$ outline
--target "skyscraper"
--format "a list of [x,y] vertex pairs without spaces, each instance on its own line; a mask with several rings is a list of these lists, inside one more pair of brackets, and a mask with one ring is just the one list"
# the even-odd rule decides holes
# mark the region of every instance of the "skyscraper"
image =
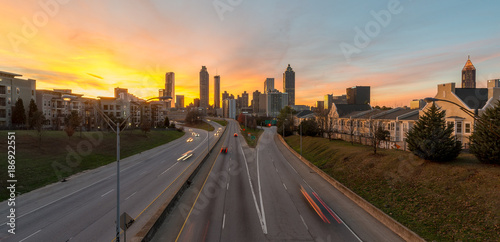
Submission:
[[261,94],[257,89],[254,93],[253,91],[253,96],[252,103],[253,113],[255,113],[255,114],[259,113],[259,104],[260,106],[259,99]]
[[241,108],[245,108],[249,106],[249,95],[245,90],[243,94],[242,92],[241,103]]
[[274,90],[274,78],[267,78],[265,82],[264,83],[264,93],[270,92],[270,91]]
[[286,70],[283,74],[283,91],[284,93],[288,93],[288,105],[295,105],[295,73],[291,67],[289,63],[288,66]]
[[476,69],[470,60],[470,55],[462,71],[462,88],[476,88]]
[[222,93],[222,100],[228,99],[230,97],[229,93],[226,92],[228,91],[224,91],[224,93]]
[[175,106],[177,108],[184,108],[184,95],[176,95],[176,99]]
[[220,77],[221,76],[217,75],[215,76],[214,77],[214,108],[221,108],[220,101],[221,96],[220,91]]
[[200,72],[200,103],[199,107],[206,108],[210,107],[209,106],[209,74],[207,70],[206,66],[202,66],[202,68]]
[[333,103],[333,94],[326,94],[324,97],[324,106],[323,108],[327,110],[329,110],[331,107]]
[[370,102],[370,86],[354,86],[356,87],[347,88],[346,90],[347,100],[347,104],[369,104]]
[[167,96],[172,97],[172,99],[167,101],[167,107],[170,108],[173,106],[175,95],[175,73],[173,72],[168,72],[166,73],[165,86],[165,90],[164,95]]

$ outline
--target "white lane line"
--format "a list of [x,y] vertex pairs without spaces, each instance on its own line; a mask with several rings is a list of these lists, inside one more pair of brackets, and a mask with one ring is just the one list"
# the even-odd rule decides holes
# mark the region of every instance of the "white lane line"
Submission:
[[283,185],[285,189],[286,191],[287,189],[287,188],[285,184],[283,182]]
[[100,196],[102,197],[112,192],[113,191],[115,190],[113,189],[107,192]]
[[229,183],[227,183],[227,191],[229,187]]
[[41,229],[39,230],[25,238],[19,241],[20,242],[24,241],[29,238],[38,233],[42,230]]
[[222,229],[224,229],[225,223],[225,214],[224,212],[223,220]]
[[256,197],[251,180],[250,173],[249,175],[249,170],[245,154],[244,153],[241,145],[240,144],[240,149],[243,155],[244,161],[246,167],[247,173],[250,189],[252,193],[254,202],[258,215],[259,219],[261,223],[262,231],[263,229],[264,234],[267,234],[267,228],[265,228],[265,224],[262,221],[262,217],[260,212],[259,207],[257,203]]
[[301,215],[299,214],[300,217],[307,230],[308,230],[308,227],[306,223],[305,222],[305,221]]
[[131,197],[137,193],[135,191],[134,193],[127,197],[125,200],[127,200]]
[[[87,186],[77,190],[69,194],[44,205],[24,214],[18,217],[18,219],[36,211],[50,205],[63,199],[81,191],[96,184],[109,178],[110,177],[106,177]],[[112,176],[114,176],[113,174]]]
[[145,171],[141,173],[138,175],[140,176],[148,172],[149,171]]
[[277,168],[275,168],[276,172],[279,173]]
[[262,217],[265,229],[266,229],[264,233],[265,234],[267,234],[267,229],[265,215],[263,203],[263,201],[261,189],[260,175],[259,168],[259,164],[258,147],[256,150],[257,154],[256,155],[257,171],[258,185],[260,201],[261,207]]
[[174,165],[173,165],[160,174],[161,175],[162,175],[168,171],[177,164],[180,162],[176,161],[178,162],[174,163]]

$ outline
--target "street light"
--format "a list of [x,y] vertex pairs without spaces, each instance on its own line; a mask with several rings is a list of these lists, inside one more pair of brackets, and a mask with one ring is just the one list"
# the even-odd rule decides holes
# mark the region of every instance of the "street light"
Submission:
[[302,157],[302,121],[299,125],[300,129],[300,145],[301,159]]
[[447,102],[453,104],[457,106],[463,111],[474,119],[474,121],[475,121],[487,129],[495,135],[499,137],[500,137],[500,136],[495,130],[493,127],[497,128],[491,122],[487,121],[485,121],[489,123],[486,123],[480,119],[478,115],[477,114],[478,109],[475,109],[475,112],[473,112],[465,108],[454,102],[447,100],[435,98],[427,97],[428,98],[424,98],[424,101],[428,103],[439,101]]
[[[121,123],[117,122],[116,123],[107,116],[96,104],[95,107],[98,112],[104,119],[104,120],[109,126],[117,135],[117,155],[116,153],[117,159],[117,202],[116,231],[116,235],[115,237],[118,242],[120,241],[120,178],[120,141],[120,126],[121,126],[130,118],[131,114],[131,112]],[[148,99],[147,101],[155,99],[166,100],[167,100],[172,97],[167,97],[163,96],[165,97],[157,97]],[[116,126],[116,131],[115,131],[113,126]]]

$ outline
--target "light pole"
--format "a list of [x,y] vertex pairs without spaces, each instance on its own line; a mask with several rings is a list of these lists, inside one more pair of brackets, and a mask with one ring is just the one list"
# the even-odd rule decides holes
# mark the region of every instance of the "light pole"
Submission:
[[447,102],[453,104],[457,106],[463,111],[470,116],[480,125],[487,129],[495,135],[499,137],[500,137],[500,136],[495,130],[493,127],[497,128],[491,122],[487,121],[488,123],[483,122],[478,116],[477,114],[477,110],[476,108],[474,113],[471,111],[465,108],[454,102],[447,100],[435,98],[427,97],[429,98],[424,98],[424,101],[428,103],[439,101]]
[[[112,121],[96,104],[95,107],[98,112],[104,119],[104,120],[109,126],[112,130],[116,132],[117,136],[117,140],[116,142],[117,146],[117,150],[116,154],[117,158],[117,193],[116,200],[117,204],[116,205],[117,209],[116,218],[116,235],[115,237],[117,242],[121,241],[120,240],[120,174],[120,128],[128,119],[131,115],[131,112],[121,123]],[[145,101],[154,100],[152,99],[166,100],[171,99],[171,97],[154,97],[156,98],[151,98]],[[114,130],[114,126],[116,126],[116,131]]]
[[301,159],[302,157],[302,121],[299,126],[300,128],[300,145]]

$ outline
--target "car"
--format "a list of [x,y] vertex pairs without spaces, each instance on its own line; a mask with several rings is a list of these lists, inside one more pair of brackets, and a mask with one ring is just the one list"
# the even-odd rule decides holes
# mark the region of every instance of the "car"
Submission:
[[195,137],[199,137],[200,136],[199,133],[195,133],[194,135]]
[[228,148],[226,147],[222,147],[220,152],[223,153],[227,153],[228,152]]
[[194,155],[194,154],[193,150],[189,150],[176,160],[180,161],[184,161],[188,159],[192,156]]
[[236,133],[234,133],[234,137],[238,137],[238,134]]
[[189,138],[185,141],[188,142],[192,142],[193,140],[193,138]]

